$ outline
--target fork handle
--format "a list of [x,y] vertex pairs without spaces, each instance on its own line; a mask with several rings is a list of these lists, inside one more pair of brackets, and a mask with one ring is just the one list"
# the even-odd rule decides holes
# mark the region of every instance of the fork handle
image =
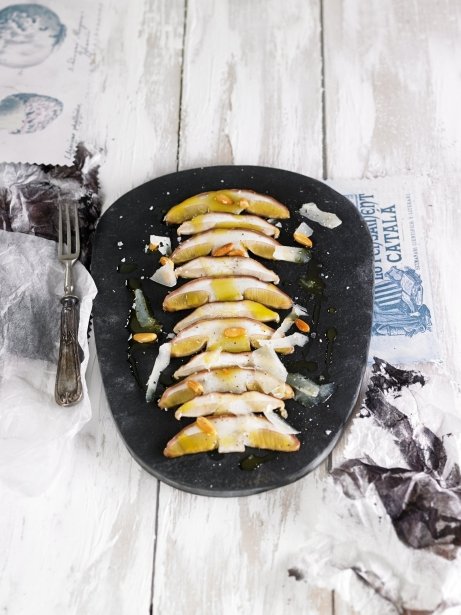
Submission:
[[78,338],[79,308],[79,299],[75,296],[71,295],[67,295],[62,298],[60,345],[55,390],[55,399],[58,404],[62,406],[70,406],[77,403],[82,399],[83,393],[81,380]]

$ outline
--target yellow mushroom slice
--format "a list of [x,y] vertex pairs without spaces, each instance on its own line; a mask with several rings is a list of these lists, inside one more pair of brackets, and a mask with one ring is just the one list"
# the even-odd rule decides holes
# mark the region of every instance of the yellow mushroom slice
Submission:
[[168,442],[164,451],[164,456],[172,458],[190,454],[218,449],[220,453],[235,452],[243,452],[246,446],[250,446],[263,449],[286,452],[294,452],[300,449],[300,440],[292,433],[284,433],[280,425],[275,425],[266,418],[251,414],[242,416],[227,415],[215,417],[208,417],[206,424],[199,420],[185,427]]
[[[216,256],[235,255],[235,251],[240,249],[244,253],[246,249],[258,256],[268,259],[302,263],[310,259],[309,251],[303,248],[283,246],[273,238],[254,231],[234,229],[214,229],[195,235],[182,243],[171,253],[171,258],[175,264],[183,263],[211,253]],[[220,249],[225,247],[225,253]]]
[[262,281],[278,284],[280,279],[277,274],[260,263],[260,262],[248,257],[232,257],[228,256],[216,257],[211,256],[196,258],[177,268],[175,272],[176,276],[188,279],[194,279],[202,277],[231,276],[252,276],[257,278]]
[[246,229],[256,231],[268,236],[277,238],[280,233],[279,229],[265,220],[257,216],[222,213],[210,213],[197,216],[181,224],[177,231],[178,235],[191,235],[217,228],[221,228],[230,229],[235,228]]
[[206,347],[207,351],[219,349],[228,352],[247,352],[262,340],[269,340],[273,333],[273,329],[262,323],[252,319],[244,318],[218,318],[202,320],[183,329],[176,337],[171,340],[171,354],[175,357],[179,357],[192,355]]
[[197,216],[212,212],[219,212],[235,214],[239,214],[243,211],[268,218],[276,218],[285,219],[291,217],[288,208],[270,196],[264,195],[248,190],[229,189],[203,193],[193,196],[174,206],[168,211],[164,219],[168,224],[180,224]]
[[252,352],[232,353],[224,352],[219,349],[211,351],[205,351],[193,357],[186,363],[176,370],[173,377],[176,379],[184,378],[200,371],[224,367],[232,367],[253,368],[267,372],[282,381],[286,381],[287,377],[287,371],[275,352],[272,348],[263,346]]
[[177,323],[173,330],[175,333],[179,333],[184,328],[200,320],[213,318],[228,317],[240,317],[251,318],[263,322],[268,322],[272,321],[279,322],[280,318],[278,314],[260,303],[253,301],[243,300],[241,301],[232,301],[208,303],[196,309],[190,314]]
[[215,450],[218,446],[219,441],[217,432],[211,422],[212,429],[205,430],[203,422],[196,421],[182,430],[168,442],[166,447],[163,452],[166,457],[173,458],[189,454],[193,454]]
[[158,403],[160,408],[171,408],[182,404],[196,397],[205,396],[210,393],[230,393],[239,394],[249,391],[258,391],[280,399],[288,399],[294,396],[292,388],[284,382],[261,370],[247,369],[236,367],[226,367],[196,373],[180,382],[169,387],[165,390]]
[[258,302],[268,307],[279,309],[289,309],[292,305],[292,301],[289,296],[270,283],[263,282],[251,276],[227,276],[212,278],[202,278],[188,282],[165,296],[162,308],[166,311],[176,311],[194,308],[210,303],[221,301],[238,301],[246,299]]

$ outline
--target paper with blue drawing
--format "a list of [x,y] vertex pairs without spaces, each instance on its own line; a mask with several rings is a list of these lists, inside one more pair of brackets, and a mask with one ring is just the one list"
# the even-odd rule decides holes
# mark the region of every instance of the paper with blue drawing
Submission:
[[429,197],[429,185],[425,179],[399,177],[356,180],[346,179],[327,181],[329,185],[347,197],[358,209],[368,225],[373,241],[375,282],[373,323],[370,356],[384,356],[391,362],[406,363],[440,360],[434,316],[434,309],[425,240],[415,212],[420,211]]
[[100,4],[87,1],[76,3],[61,2],[57,0],[44,0],[43,4],[7,2],[0,0],[0,158],[9,162],[33,162],[55,164],[71,164],[75,147],[80,137],[80,128],[85,116],[85,106],[89,98],[91,68],[99,41],[100,31]]

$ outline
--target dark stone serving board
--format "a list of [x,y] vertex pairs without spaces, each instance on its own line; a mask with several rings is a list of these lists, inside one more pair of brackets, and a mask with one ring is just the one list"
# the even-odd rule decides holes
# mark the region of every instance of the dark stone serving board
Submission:
[[[143,468],[169,485],[197,494],[216,496],[239,496],[253,494],[288,484],[304,476],[324,460],[338,441],[357,398],[367,359],[372,317],[373,277],[372,242],[366,225],[355,208],[347,199],[319,181],[289,171],[260,167],[218,166],[178,172],[148,182],[124,195],[106,211],[98,224],[93,255],[92,272],[99,291],[93,308],[96,341],[104,385],[114,419],[127,448]],[[176,236],[176,229],[165,225],[162,221],[167,209],[188,197],[201,192],[224,188],[250,189],[273,196],[291,209],[292,217],[283,223],[279,240],[282,244],[296,245],[292,238],[293,230],[304,220],[314,229],[312,254],[321,266],[325,288],[322,301],[312,296],[298,283],[308,265],[269,261],[264,263],[279,274],[281,288],[309,311],[311,322],[314,309],[319,309],[318,324],[312,328],[316,336],[303,348],[282,360],[290,371],[299,371],[307,361],[318,365],[317,370],[303,372],[315,380],[323,374],[338,387],[330,400],[309,411],[291,399],[287,402],[288,422],[300,430],[301,449],[295,453],[278,453],[254,470],[244,472],[238,463],[252,452],[264,456],[267,452],[248,449],[245,453],[221,455],[204,453],[172,459],[165,458],[162,453],[166,442],[187,423],[188,419],[176,420],[172,411],[162,411],[154,403],[146,404],[144,394],[131,373],[127,358],[129,331],[125,328],[133,297],[126,286],[126,278],[145,276],[142,285],[156,316],[165,326],[158,342],[163,343],[175,324],[185,313],[164,314],[160,306],[168,289],[148,280],[158,266],[159,253],[144,252],[150,234]],[[300,216],[298,210],[303,203],[314,201],[322,209],[336,213],[343,223],[331,231]],[[139,370],[141,381],[146,382],[158,351],[158,344],[143,347]],[[138,265],[137,271],[129,274],[118,273],[118,266],[123,258]],[[325,332],[334,327],[338,333],[331,347],[331,362],[326,366],[328,342]],[[166,373],[171,374],[183,360],[175,359]],[[165,388],[161,383],[157,390],[157,398]]]

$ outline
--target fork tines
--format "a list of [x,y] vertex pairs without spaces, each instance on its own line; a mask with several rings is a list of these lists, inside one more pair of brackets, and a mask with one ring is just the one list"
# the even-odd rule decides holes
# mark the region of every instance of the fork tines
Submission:
[[[79,224],[77,203],[60,202],[59,205],[58,254],[58,259],[74,259],[78,258],[80,251],[80,243]],[[65,226],[63,223],[63,218],[65,218]]]

